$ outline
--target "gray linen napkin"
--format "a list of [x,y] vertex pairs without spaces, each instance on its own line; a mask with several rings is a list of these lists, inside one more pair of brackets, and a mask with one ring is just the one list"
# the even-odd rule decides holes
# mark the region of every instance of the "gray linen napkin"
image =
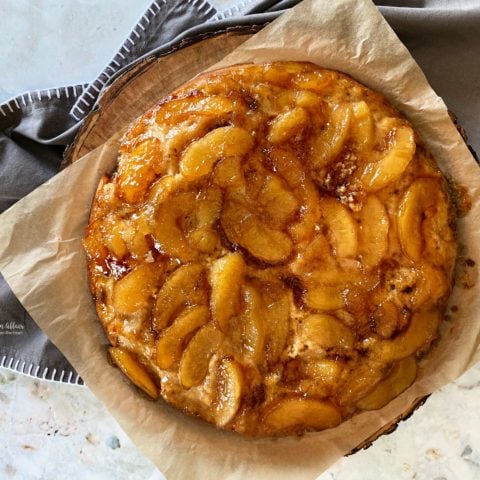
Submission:
[[[178,2],[174,0],[163,0],[152,3],[111,61],[93,83],[26,93],[0,105],[0,213],[55,174],[59,169],[64,149],[73,139],[84,118],[95,106],[100,92],[135,62],[149,55],[164,55],[173,50],[225,30],[265,24],[274,19],[286,9],[296,4],[298,0],[271,0],[243,2],[220,13],[205,1]],[[421,66],[434,89],[445,101],[469,136],[469,143],[480,152],[480,0],[391,0],[377,3],[381,12]],[[82,384],[81,380],[72,367],[34,322],[12,293],[0,273],[0,366],[50,380]]]

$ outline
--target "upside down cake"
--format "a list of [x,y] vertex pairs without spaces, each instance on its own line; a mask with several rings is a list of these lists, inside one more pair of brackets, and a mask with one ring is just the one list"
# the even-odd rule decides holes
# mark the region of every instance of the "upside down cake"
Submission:
[[279,436],[334,427],[357,411],[379,409],[407,388],[416,378],[418,363],[435,339],[451,289],[456,252],[455,217],[443,174],[408,122],[384,98],[345,75],[307,63],[285,62],[262,65],[241,65],[201,75],[163,99],[132,125],[122,140],[116,172],[103,178],[95,195],[85,241],[90,283],[100,319],[110,342],[110,358],[136,385],[154,399],[160,397],[179,409],[222,428],[253,436]]

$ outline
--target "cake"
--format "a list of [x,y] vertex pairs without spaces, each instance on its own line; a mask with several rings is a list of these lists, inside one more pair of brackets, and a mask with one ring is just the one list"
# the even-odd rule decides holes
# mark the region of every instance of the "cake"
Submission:
[[153,400],[161,398],[178,409],[221,428],[249,436],[281,436],[333,428],[359,411],[380,409],[416,381],[422,359],[436,339],[452,287],[456,254],[455,215],[445,178],[409,122],[382,96],[342,73],[299,62],[278,62],[270,64],[243,64],[202,74],[165,97],[131,125],[121,142],[116,170],[102,178],[95,195],[85,238],[89,280],[98,315],[109,342],[109,359],[138,387]]

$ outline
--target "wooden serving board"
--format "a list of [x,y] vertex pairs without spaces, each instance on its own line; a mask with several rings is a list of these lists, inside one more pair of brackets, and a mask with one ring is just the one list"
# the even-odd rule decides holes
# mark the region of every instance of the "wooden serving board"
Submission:
[[[164,56],[158,57],[149,57],[138,63],[115,80],[102,94],[95,109],[87,116],[72,145],[67,148],[62,167],[68,166],[107,141],[114,134],[121,130],[126,129],[131,122],[144,113],[152,106],[170,92],[201,72],[220,60],[255,33],[260,27],[249,27],[231,32],[222,33],[178,49]],[[369,447],[381,435],[393,432],[401,421],[410,417],[418,407],[424,404],[428,396],[415,400],[400,416],[384,426],[353,449],[348,455]]]

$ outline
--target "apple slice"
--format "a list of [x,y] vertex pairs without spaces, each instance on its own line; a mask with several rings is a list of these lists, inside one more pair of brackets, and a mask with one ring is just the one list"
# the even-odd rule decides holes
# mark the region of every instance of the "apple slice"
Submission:
[[292,432],[300,432],[311,429],[320,430],[334,427],[338,425],[342,419],[340,411],[330,402],[296,397],[291,397],[279,401],[270,408],[265,415],[263,420],[266,426],[276,432],[288,433]]
[[153,313],[153,325],[156,331],[159,332],[168,326],[173,315],[186,305],[206,304],[206,294],[201,284],[204,270],[202,264],[192,263],[180,267],[169,276],[158,293]]
[[115,310],[122,314],[132,314],[138,311],[142,311],[148,307],[150,298],[152,297],[157,287],[157,283],[164,270],[163,265],[157,263],[153,264],[142,264],[116,282],[114,286],[113,299],[113,303]]
[[341,285],[330,285],[313,284],[307,285],[307,289],[305,293],[305,303],[311,308],[321,310],[331,311],[343,308],[345,303],[343,292],[345,287]]
[[272,175],[270,175],[265,179],[265,183],[261,191],[259,198],[260,203],[269,218],[269,222],[276,228],[283,228],[291,217],[297,211],[300,206],[298,201],[292,192],[288,188],[280,177]]
[[388,235],[390,224],[387,212],[381,201],[374,195],[370,195],[367,199],[362,209],[359,214],[360,226],[359,230],[360,246],[363,264],[367,270],[376,266],[385,256],[388,249]]
[[309,117],[306,111],[300,107],[296,107],[275,117],[270,127],[268,138],[270,142],[275,144],[285,142],[301,132],[305,127],[309,121]]
[[286,234],[280,231],[271,228],[265,225],[251,212],[242,204],[233,200],[226,202],[221,218],[221,224],[229,240],[233,243],[241,246],[246,249],[254,256],[260,260],[269,263],[278,263],[284,261],[289,257],[292,250],[292,242]]
[[323,314],[312,314],[303,319],[301,324],[304,337],[316,345],[326,350],[331,349],[352,349],[355,341],[355,338],[351,330],[342,324],[338,319],[331,315]]
[[374,359],[367,358],[352,365],[349,372],[341,376],[344,381],[343,387],[339,391],[337,395],[337,400],[338,404],[346,406],[355,405],[357,401],[373,390],[382,380],[388,370],[388,364]]
[[401,177],[415,154],[416,146],[413,129],[410,126],[403,125],[392,128],[391,132],[394,134],[391,147],[385,156],[378,161],[367,165],[361,177],[361,181],[365,188],[370,191],[378,191],[391,183]]
[[169,369],[180,359],[183,349],[183,345],[186,338],[199,328],[208,322],[210,314],[207,306],[194,306],[192,307],[187,307],[173,322],[168,328],[163,331],[161,336],[157,342],[157,365],[162,369]]
[[201,328],[192,339],[184,351],[180,361],[179,372],[179,379],[184,388],[188,389],[194,386],[200,385],[206,377],[211,357],[217,352],[223,341],[224,336],[214,325],[210,323]]
[[331,112],[329,119],[325,128],[313,142],[311,159],[313,168],[318,170],[326,166],[338,156],[348,136],[351,124],[352,112],[350,106],[344,104],[339,106]]
[[268,333],[267,352],[269,364],[272,365],[278,361],[286,343],[290,324],[290,306],[292,301],[290,298],[290,293],[284,293],[278,298],[272,301],[269,301],[265,308],[265,322],[267,326]]
[[357,402],[356,406],[363,410],[373,410],[380,409],[405,390],[414,382],[417,375],[417,363],[413,357],[408,357],[396,363],[387,377],[376,386],[374,390]]
[[265,311],[262,300],[257,290],[252,285],[244,285],[242,288],[242,294],[244,305],[244,311],[242,315],[243,325],[243,343],[242,347],[243,353],[257,365],[262,364],[265,357],[264,347],[265,343],[265,328],[264,321]]
[[184,232],[179,224],[179,220],[190,217],[195,206],[196,192],[182,192],[173,195],[157,206],[155,213],[156,222],[154,226],[154,237],[161,251],[171,256],[178,258],[183,262],[189,262],[198,258],[198,251],[190,245],[186,237],[186,232]]
[[155,400],[158,399],[159,394],[159,390],[147,370],[137,359],[134,354],[120,347],[110,347],[108,350],[109,356],[113,364],[117,366],[131,381],[135,385],[147,394],[151,398]]
[[229,329],[229,319],[240,310],[241,300],[241,288],[244,281],[246,271],[246,267],[241,251],[229,254],[214,261],[210,270],[209,280],[211,287],[210,306],[214,320],[216,321],[220,329],[226,334]]
[[393,362],[408,357],[425,348],[433,341],[437,334],[437,330],[440,322],[441,316],[438,310],[434,310],[420,311],[413,314],[410,324],[407,330],[391,340],[381,340],[376,345],[376,354],[381,361],[386,362]]
[[150,185],[158,174],[166,173],[166,166],[163,161],[163,155],[161,143],[158,138],[152,137],[136,144],[131,152],[122,154],[119,163],[117,178],[120,194],[128,203],[137,203],[143,200],[145,194]]
[[187,148],[180,161],[179,168],[181,173],[186,179],[190,181],[198,179],[210,173],[218,160],[227,157],[241,157],[248,153],[253,147],[253,140],[251,135],[245,130],[239,127],[231,126],[227,126],[218,128],[208,133],[200,139],[194,142]]
[[368,105],[364,100],[356,103],[352,104],[353,121],[351,127],[351,134],[357,145],[360,150],[365,150],[370,148],[373,140],[374,128],[374,124],[370,109]]
[[358,248],[357,227],[352,215],[347,208],[331,197],[321,198],[320,206],[323,220],[327,227],[330,242],[335,255],[340,258],[349,257],[354,257],[357,253]]
[[[434,250],[433,259],[439,254],[445,253],[440,257],[446,260],[455,255],[455,245],[452,230],[448,225],[449,219],[447,202],[441,186],[437,180],[432,178],[420,178],[413,183],[405,193],[400,203],[397,220],[399,238],[404,252],[413,260],[417,262],[421,260],[425,244],[424,233],[428,233],[428,241],[435,244],[429,250]],[[427,232],[423,232],[422,223],[427,225]]]
[[243,383],[243,373],[238,363],[230,358],[226,357],[221,360],[218,369],[217,390],[215,408],[215,422],[218,427],[223,427],[231,421],[235,416],[240,405]]

